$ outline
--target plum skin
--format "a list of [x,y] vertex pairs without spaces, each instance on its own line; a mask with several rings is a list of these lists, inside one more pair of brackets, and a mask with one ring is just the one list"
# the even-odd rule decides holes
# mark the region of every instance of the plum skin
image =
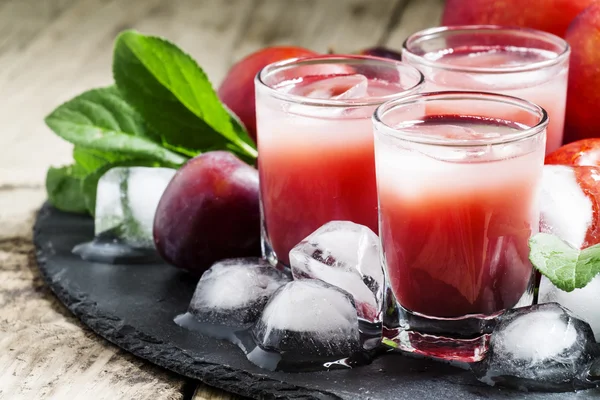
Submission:
[[401,53],[391,49],[380,46],[376,46],[378,47],[373,47],[361,50],[359,53],[360,55],[364,55],[376,57],[392,59],[393,60],[402,61],[402,57]]
[[155,245],[161,257],[169,263],[199,276],[215,262],[225,258],[255,256],[260,256],[260,221],[258,171],[243,162],[228,151],[213,151],[198,156],[188,161],[176,174],[167,187],[159,203],[154,221],[153,232]]

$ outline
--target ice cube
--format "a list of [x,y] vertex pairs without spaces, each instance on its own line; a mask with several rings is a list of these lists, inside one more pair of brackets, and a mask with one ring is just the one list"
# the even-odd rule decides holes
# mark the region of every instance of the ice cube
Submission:
[[595,342],[592,330],[588,324],[576,318],[567,310],[555,303],[549,303],[510,310],[500,317],[499,322],[492,332],[488,354],[482,362],[474,365],[473,369],[480,380],[493,386],[497,384],[525,390],[563,391],[582,389],[596,386],[587,379],[591,366],[600,353],[600,348]]
[[340,75],[318,79],[310,80],[297,84],[291,91],[295,94],[302,95],[306,97],[317,99],[345,100],[350,99],[359,99],[367,96],[368,86],[368,80],[365,76],[357,74],[351,75]]
[[261,258],[244,258],[228,259],[215,263],[209,270],[204,273],[199,281],[187,311],[199,322],[229,326],[241,326],[255,322],[271,295],[281,286],[291,280],[288,276],[273,267]]
[[[295,280],[280,288],[272,297],[266,306],[260,318],[252,330],[252,335],[258,347],[246,355],[250,361],[263,368],[276,369],[280,360],[290,365],[304,365],[341,359],[361,350],[356,310],[350,295],[338,288],[319,280]],[[268,355],[275,355],[275,366]]]
[[538,298],[538,303],[545,303],[556,302],[573,312],[576,316],[590,324],[595,336],[596,341],[600,343],[600,276],[597,276],[589,283],[585,287],[568,292],[559,289],[549,280],[543,276],[540,283]]
[[[368,97],[369,81],[364,75],[353,74],[351,75],[335,75],[327,77],[310,77],[291,87],[289,93],[303,96],[317,100],[329,100],[348,101],[348,105],[343,104],[341,107],[316,107],[312,105],[298,104],[291,104],[286,107],[287,112],[291,115],[322,119],[369,119],[373,112],[375,107],[353,107],[351,101],[356,100],[364,99]],[[322,124],[322,121],[314,121]],[[303,119],[303,123],[308,122]]]
[[360,318],[376,323],[381,321],[383,300],[384,280],[384,274],[379,254],[380,250],[379,240],[376,234],[367,227],[347,221],[333,221],[324,225],[306,238],[290,251],[290,263],[294,279],[307,278],[319,279],[344,290],[352,295]]
[[550,165],[545,165],[543,169],[542,187],[540,201],[540,231],[556,235],[572,246],[579,249],[584,244],[588,230],[593,221],[593,209],[591,201],[578,183],[575,171],[570,166]]
[[467,141],[487,138],[500,137],[499,133],[492,132],[482,133],[468,126],[464,126],[441,123],[439,124],[429,124],[426,126],[419,124],[403,122],[397,125],[396,129],[400,130],[404,133],[415,135],[424,135],[428,137],[443,139],[450,139],[463,140]]
[[136,248],[154,248],[152,233],[155,212],[161,197],[168,184],[176,172],[176,169],[166,168],[132,167],[117,167],[109,170],[98,181],[95,216],[95,232],[96,236],[109,232],[124,243]]

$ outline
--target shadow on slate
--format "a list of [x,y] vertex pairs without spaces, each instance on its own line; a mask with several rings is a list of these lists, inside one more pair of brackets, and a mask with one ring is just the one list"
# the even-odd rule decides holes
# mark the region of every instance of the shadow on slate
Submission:
[[380,399],[384,400],[425,399],[512,399],[545,400],[598,398],[600,391],[573,393],[524,393],[485,386],[474,379],[469,372],[431,361],[404,357],[396,354],[385,355],[370,365],[356,369],[300,373],[268,372],[252,365],[237,347],[181,328],[172,322],[175,316],[186,311],[197,281],[177,269],[164,264],[128,265],[109,265],[87,262],[70,253],[74,245],[91,240],[93,233],[93,222],[91,218],[61,212],[46,204],[39,212],[34,230],[34,239],[39,267],[46,281],[57,296],[81,321],[102,337],[137,356],[185,376],[240,395],[258,399]]

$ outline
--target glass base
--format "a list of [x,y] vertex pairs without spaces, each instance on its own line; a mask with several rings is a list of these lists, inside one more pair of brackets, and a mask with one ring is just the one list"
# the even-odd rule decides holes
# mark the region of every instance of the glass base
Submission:
[[397,349],[406,352],[447,361],[469,363],[477,362],[483,359],[487,352],[491,333],[497,322],[497,318],[502,312],[491,315],[470,315],[457,318],[444,318],[432,317],[409,311],[398,305],[393,311],[389,309],[384,322],[384,342]]
[[[434,358],[439,360],[462,363],[471,363],[481,361],[486,355],[492,331],[498,323],[498,317],[507,310],[501,310],[492,314],[473,314],[452,318],[434,317],[411,311],[401,306],[397,301],[390,286],[387,286],[385,294],[386,305],[383,320],[383,342],[396,349],[416,355]],[[523,294],[513,308],[528,306],[532,305],[535,281],[533,271],[532,276]]]

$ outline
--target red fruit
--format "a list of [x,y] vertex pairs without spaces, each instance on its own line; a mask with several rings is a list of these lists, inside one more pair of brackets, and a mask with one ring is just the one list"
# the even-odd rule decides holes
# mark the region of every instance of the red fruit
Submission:
[[563,37],[571,21],[595,0],[529,0],[525,1],[519,0],[447,0],[445,6],[442,18],[441,25],[459,25],[490,24],[526,27],[545,31]]
[[168,262],[199,276],[215,262],[222,259],[260,255],[260,227],[258,171],[244,163],[232,154],[225,151],[215,151],[203,154],[188,161],[175,175],[167,187],[159,203],[155,217],[153,231],[155,245],[160,255]]
[[567,31],[566,39],[572,48],[570,62],[565,133],[565,143],[581,139],[600,136],[600,120],[598,116],[598,107],[600,107],[600,61],[600,3],[595,3],[575,18]]
[[540,207],[541,205],[540,231],[556,235],[574,247],[582,249],[600,243],[600,216],[599,212],[600,198],[600,168],[592,166],[579,166],[545,165],[544,169]]
[[591,138],[570,143],[563,146],[547,156],[545,160],[545,164],[552,164],[578,166],[595,166],[600,167],[600,138]]
[[585,240],[581,248],[585,248],[600,243],[600,225],[599,216],[600,194],[600,187],[599,183],[600,179],[600,168],[596,167],[578,166],[580,167],[573,167],[578,182],[581,189],[591,201],[592,205],[592,214],[591,222],[586,233]]
[[240,119],[247,129],[251,138],[256,142],[256,126],[255,103],[254,78],[261,69],[271,63],[287,59],[313,56],[318,54],[312,51],[301,47],[283,46],[279,47],[268,47],[251,54],[232,66],[218,89],[218,95],[223,103],[233,111]]

